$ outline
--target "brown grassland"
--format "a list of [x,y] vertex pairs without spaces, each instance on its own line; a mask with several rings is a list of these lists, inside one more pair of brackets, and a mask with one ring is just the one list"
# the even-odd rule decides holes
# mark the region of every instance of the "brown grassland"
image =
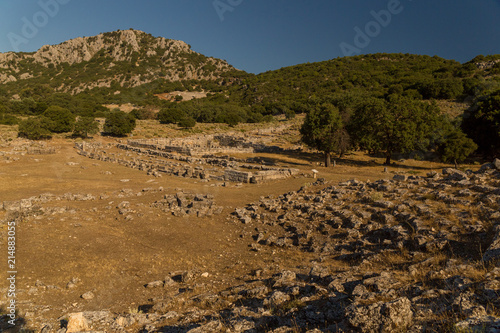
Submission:
[[[49,193],[59,196],[68,193],[91,194],[98,199],[90,201],[52,201],[43,207],[66,207],[63,214],[31,216],[17,226],[16,263],[19,314],[33,327],[40,327],[39,315],[56,320],[66,313],[104,309],[120,313],[132,311],[156,297],[153,291],[142,287],[149,282],[162,279],[170,272],[189,270],[207,274],[191,293],[199,293],[205,290],[219,291],[240,282],[242,276],[265,265],[275,267],[276,271],[287,268],[304,269],[307,263],[315,259],[314,254],[295,250],[266,247],[257,252],[249,251],[251,240],[246,236],[254,231],[252,226],[234,223],[228,216],[237,208],[259,200],[260,196],[277,195],[297,190],[302,186],[312,182],[311,169],[317,169],[321,178],[331,181],[392,179],[394,173],[422,175],[445,167],[442,163],[410,160],[396,162],[384,172],[383,159],[356,152],[337,160],[337,166],[327,169],[321,166],[322,155],[306,150],[291,154],[259,154],[262,158],[272,161],[279,166],[297,168],[306,175],[260,184],[228,184],[228,186],[167,175],[157,178],[149,176],[145,172],[110,163],[92,160],[78,155],[74,147],[74,140],[59,136],[46,142],[47,146],[56,147],[57,154],[47,155],[10,154],[19,142],[14,127],[2,126],[0,130],[3,143],[0,150],[6,154],[0,159],[0,201],[13,201]],[[223,207],[223,213],[210,217],[194,218],[176,217],[150,207],[151,203],[182,190],[194,193],[212,194],[217,205]],[[239,125],[232,129],[221,125],[199,124],[193,130],[187,131],[149,121],[139,121],[139,125],[133,134],[134,138],[168,137],[229,131],[245,133],[255,129],[250,125]],[[284,147],[299,145],[299,119],[293,120],[292,132],[271,138],[274,144]],[[133,219],[126,220],[115,207],[123,201],[130,202]],[[389,256],[380,260],[396,266],[405,260],[405,254]],[[120,139],[95,136],[91,141],[114,143]],[[324,263],[333,268],[342,267],[345,263],[332,260]],[[80,297],[89,290],[97,296],[90,300],[85,300]],[[65,287],[72,279],[79,281],[72,290]],[[3,275],[7,270],[6,261],[2,260],[0,267]],[[143,191],[144,188],[160,188],[164,191]],[[45,285],[46,293],[32,287]],[[127,191],[138,195],[120,198]],[[6,219],[6,213],[0,210],[0,220]],[[6,253],[6,243],[2,241],[1,252]],[[7,283],[3,278],[0,287],[4,291]],[[264,128],[277,124],[256,125]],[[6,226],[2,224],[2,236],[6,231]],[[5,294],[2,290],[1,300],[5,301]]]

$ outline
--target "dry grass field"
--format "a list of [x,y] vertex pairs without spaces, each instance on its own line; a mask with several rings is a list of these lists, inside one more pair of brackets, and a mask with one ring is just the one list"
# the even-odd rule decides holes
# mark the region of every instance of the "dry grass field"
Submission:
[[[59,136],[43,144],[56,148],[56,154],[28,155],[22,148],[33,143],[15,138],[15,128],[3,126],[1,130],[0,161],[0,201],[16,201],[49,193],[58,200],[50,200],[20,219],[17,228],[16,253],[18,316],[37,332],[48,323],[53,327],[70,313],[106,310],[116,313],[131,313],[164,297],[166,293],[143,287],[152,281],[163,280],[167,275],[186,271],[195,272],[199,278],[188,290],[176,290],[187,296],[220,291],[245,282],[241,279],[253,271],[272,269],[275,273],[289,268],[307,273],[310,263],[318,260],[317,254],[288,248],[264,247],[257,252],[249,250],[254,242],[250,236],[260,231],[255,226],[236,223],[231,216],[235,209],[260,200],[264,196],[278,196],[314,182],[311,169],[317,169],[328,184],[356,179],[360,181],[391,179],[395,173],[424,176],[430,171],[440,171],[446,164],[409,160],[397,162],[384,172],[383,158],[371,157],[359,152],[337,160],[336,166],[328,169],[321,166],[322,156],[306,150],[283,154],[257,154],[277,166],[300,169],[301,174],[290,178],[256,184],[241,184],[216,181],[202,182],[195,179],[164,175],[160,177],[148,176],[146,172],[107,162],[94,160],[78,155],[72,140]],[[221,214],[205,217],[177,217],[150,205],[155,202],[181,191],[194,194],[212,195],[215,203],[223,209]],[[208,124],[186,131],[148,121],[141,121],[131,138],[175,137],[225,132],[251,133],[257,129],[249,125],[240,125],[235,128]],[[282,135],[268,135],[269,143],[287,148],[299,146],[298,125],[300,118],[289,123],[283,122],[257,126],[264,127],[290,126]],[[323,265],[334,271],[349,267],[345,262],[324,258]],[[396,266],[408,259],[403,255],[392,254],[383,260]],[[121,140],[97,136],[89,141],[113,144]],[[65,194],[91,195],[91,200],[65,199]],[[5,302],[7,283],[2,280],[0,301]],[[13,217],[4,210],[0,212],[0,220],[7,221]],[[127,213],[120,212],[119,205],[126,201]],[[255,154],[235,154],[237,158],[255,157]],[[6,242],[2,239],[0,251],[7,253]],[[0,233],[5,234],[8,226],[2,222]],[[0,270],[7,272],[6,261],[2,260]],[[93,295],[87,299],[81,297],[90,291]],[[462,166],[476,170],[478,166]]]

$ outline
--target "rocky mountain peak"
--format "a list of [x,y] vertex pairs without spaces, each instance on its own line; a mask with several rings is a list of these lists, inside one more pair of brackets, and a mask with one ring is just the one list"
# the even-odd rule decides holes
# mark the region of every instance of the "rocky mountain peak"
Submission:
[[150,55],[154,54],[147,50],[159,48],[162,49],[173,49],[179,52],[193,52],[185,42],[181,41],[168,40],[162,37],[155,38],[145,32],[133,30],[124,30],[107,33],[102,33],[96,36],[90,37],[80,37],[66,41],[58,45],[45,45],[32,55],[35,61],[46,66],[51,63],[55,65],[63,63],[73,64],[91,60],[99,51],[105,50],[107,54],[113,57],[115,61],[125,61],[131,53],[144,51]]
[[[155,81],[160,78],[170,81],[191,80],[211,80],[219,78],[222,73],[235,69],[225,61],[205,56],[193,51],[188,44],[182,41],[156,37],[141,31],[131,29],[104,33],[90,37],[80,37],[66,41],[57,45],[46,45],[33,53],[0,53],[0,84],[4,84],[26,80],[39,80],[46,75],[52,77],[51,86],[56,86],[55,90],[74,94],[84,90],[99,87],[110,87],[113,82],[118,82],[123,87],[132,87]],[[89,73],[94,74],[90,78]]]

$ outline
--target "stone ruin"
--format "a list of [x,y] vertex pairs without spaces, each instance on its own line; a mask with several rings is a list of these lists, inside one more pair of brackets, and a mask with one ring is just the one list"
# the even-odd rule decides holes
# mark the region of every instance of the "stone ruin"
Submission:
[[115,163],[135,169],[147,171],[149,175],[160,176],[164,174],[188,178],[200,179],[206,181],[224,181],[242,183],[257,183],[291,177],[299,174],[299,170],[288,168],[279,168],[267,165],[262,161],[258,161],[254,158],[240,159],[215,154],[267,152],[276,150],[278,148],[253,142],[246,142],[244,138],[225,135],[208,135],[204,136],[182,139],[128,140],[126,144],[120,143],[116,145],[120,152],[116,153],[107,150],[112,146],[103,147],[98,143],[76,143],[75,147],[80,155],[102,161]]
[[18,155],[22,156],[27,155],[43,155],[56,154],[58,147],[50,146],[44,142],[38,142],[25,139],[17,139],[13,141],[0,144],[0,148],[7,148],[6,150],[0,151],[0,156]]
[[283,150],[275,146],[269,146],[257,141],[256,138],[251,139],[251,137],[243,135],[240,136],[227,134],[219,134],[217,135],[205,135],[186,138],[164,138],[127,140],[127,146],[150,149],[190,156],[201,156],[217,154],[251,153],[262,152],[278,152]]
[[180,192],[173,195],[165,195],[163,199],[155,202],[151,204],[151,207],[158,208],[166,213],[170,213],[175,216],[179,216],[183,217],[192,216],[200,217],[209,216],[222,213],[222,207],[216,206],[215,204],[213,195],[193,194],[184,192]]
[[30,155],[43,155],[56,154],[56,149],[53,147],[48,147],[44,148],[38,147],[29,147],[27,150],[27,154]]

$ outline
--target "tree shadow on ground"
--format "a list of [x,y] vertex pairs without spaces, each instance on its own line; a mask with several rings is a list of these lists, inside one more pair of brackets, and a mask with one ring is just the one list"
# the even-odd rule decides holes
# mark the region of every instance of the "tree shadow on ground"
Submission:
[[[308,165],[313,167],[319,164],[324,167],[324,154],[307,152],[300,152],[293,150],[285,150],[274,154],[277,157],[262,157],[262,159],[273,165],[284,164],[301,166]],[[382,163],[378,162],[373,159],[371,160],[363,161],[351,158],[349,154],[342,157],[332,158],[332,163],[335,161],[336,166],[359,167],[371,167],[378,166],[382,168],[387,167],[398,168],[411,171],[415,170],[426,171],[430,171],[436,168],[431,165],[432,161],[424,161],[430,165],[426,166],[412,166],[403,164],[403,162],[394,162],[389,166]],[[301,160],[304,161],[303,163],[290,161],[289,159]],[[366,155],[374,158],[378,158],[381,156],[375,155]],[[278,157],[283,155],[283,158]]]

